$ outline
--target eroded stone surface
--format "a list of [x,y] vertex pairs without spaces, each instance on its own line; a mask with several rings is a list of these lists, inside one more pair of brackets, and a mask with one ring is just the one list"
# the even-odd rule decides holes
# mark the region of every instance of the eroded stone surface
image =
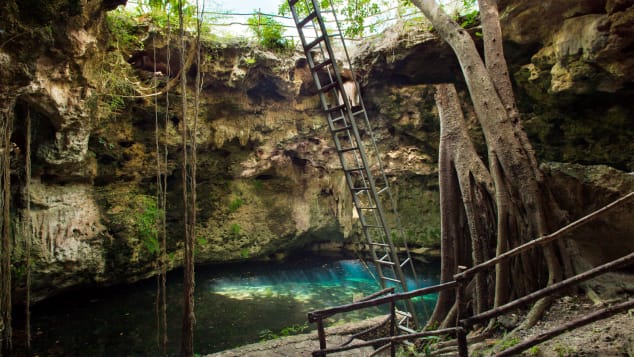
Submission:
[[[60,25],[46,29],[50,11],[59,10],[60,1],[53,1],[33,18],[15,10],[21,7],[7,7],[0,28],[5,29],[0,50],[0,111],[14,117],[16,152],[24,152],[24,121],[29,114],[34,124],[33,190],[31,198],[37,256],[35,294],[39,298],[76,284],[129,282],[155,274],[153,244],[141,222],[155,214],[156,172],[168,178],[169,268],[182,263],[180,176],[180,136],[184,120],[178,116],[178,92],[172,93],[170,115],[166,115],[160,102],[161,145],[168,149],[168,164],[156,165],[153,104],[151,97],[124,98],[98,92],[104,81],[120,80],[132,97],[151,87],[149,68],[128,65],[128,59],[109,46],[102,23],[103,11],[117,5],[117,1],[91,1],[59,17]],[[203,263],[272,258],[308,246],[345,241],[360,234],[346,185],[305,60],[297,53],[281,55],[235,43],[206,43],[200,116],[196,136],[198,144],[198,195],[197,260]],[[611,164],[625,170],[632,169],[632,95],[632,4],[630,0],[534,2],[511,0],[502,2],[503,26],[526,127],[541,159]],[[463,81],[452,51],[432,34],[424,31],[403,33],[394,28],[379,39],[362,44],[356,52],[364,99],[407,234],[419,244],[437,247],[439,232],[437,167],[438,120],[433,101],[434,83]],[[24,197],[23,156],[14,159],[15,197]],[[466,104],[465,113],[479,150],[485,153],[472,110]],[[156,44],[160,57],[168,54],[164,38]],[[146,40],[144,54],[151,54],[152,44]],[[162,76],[160,86],[171,79]]]

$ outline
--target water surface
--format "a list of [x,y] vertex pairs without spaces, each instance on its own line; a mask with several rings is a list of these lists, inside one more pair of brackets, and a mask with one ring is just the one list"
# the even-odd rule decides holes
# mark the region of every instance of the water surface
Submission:
[[[380,290],[373,277],[374,269],[369,270],[358,260],[338,260],[330,258],[312,258],[278,262],[247,263],[200,267],[196,271],[195,309],[197,321],[195,332],[195,353],[205,354],[259,341],[263,335],[279,334],[289,326],[306,324],[306,315],[309,311],[347,303]],[[41,356],[158,356],[156,345],[156,279],[150,279],[140,283],[108,289],[64,295],[36,306],[33,310],[34,349]],[[168,274],[168,330],[170,354],[177,355],[179,346],[182,306],[182,272]],[[436,265],[418,265],[418,285],[410,276],[408,282],[410,288],[428,286],[438,283],[438,269]],[[338,323],[357,320],[388,311],[376,308],[334,317],[329,323]],[[433,308],[435,295],[414,301],[421,317]]]

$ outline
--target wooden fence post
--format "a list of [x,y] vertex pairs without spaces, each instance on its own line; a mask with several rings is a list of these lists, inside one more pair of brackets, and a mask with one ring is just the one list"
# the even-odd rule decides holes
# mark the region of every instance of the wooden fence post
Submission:
[[[326,340],[324,327],[323,320],[322,321],[321,319],[317,321],[318,330],[318,334],[320,346],[320,350],[325,350],[326,348]],[[326,354],[321,354],[319,355],[323,356]]]
[[[457,280],[458,284],[456,288],[456,306],[457,310],[456,315],[456,325],[457,327],[456,336],[458,344],[458,353],[460,357],[468,357],[467,332],[463,326],[461,326],[461,319],[465,305],[464,297],[465,293],[467,280],[464,277]],[[458,266],[459,273],[464,272],[467,268],[464,266]]]
[[[392,337],[396,336],[397,331],[396,330],[396,305],[395,301],[391,301],[390,306],[391,310],[390,323],[390,337]],[[391,357],[395,357],[396,353],[396,347],[395,349],[396,343],[394,342],[390,342],[390,353]]]

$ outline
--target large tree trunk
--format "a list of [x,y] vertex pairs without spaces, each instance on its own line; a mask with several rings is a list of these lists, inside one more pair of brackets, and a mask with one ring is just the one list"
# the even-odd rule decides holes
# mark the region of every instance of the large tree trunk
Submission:
[[[491,203],[494,193],[493,182],[486,167],[478,155],[468,133],[456,90],[453,84],[436,85],[436,101],[439,112],[441,127],[439,162],[439,175],[441,206],[441,242],[442,248],[441,277],[442,281],[449,281],[457,271],[457,265],[477,264],[491,257],[490,249],[493,236],[495,221],[494,207]],[[446,291],[439,294],[438,303],[430,320],[430,324],[442,323],[443,326],[449,325],[455,296],[453,291]],[[476,312],[486,310],[490,305],[492,290],[487,287],[485,274],[477,274],[473,286],[473,307]],[[465,234],[464,226],[468,227],[470,239],[463,239]]]
[[[484,13],[483,32],[487,34],[485,51],[492,73],[485,66],[468,32],[459,26],[432,0],[412,0],[432,23],[434,28],[453,49],[461,66],[476,114],[480,122],[487,143],[489,168],[495,185],[494,199],[488,197],[497,210],[497,254],[546,233],[550,230],[544,213],[549,195],[544,195],[542,187],[542,175],[537,166],[534,154],[520,126],[501,45],[502,40],[495,5],[488,0],[481,1]],[[496,304],[515,296],[523,295],[546,284],[550,284],[561,278],[561,269],[553,247],[548,247],[542,251],[546,267],[535,253],[526,254],[508,263],[509,273],[516,278],[510,282],[503,266],[498,266],[496,281]]]

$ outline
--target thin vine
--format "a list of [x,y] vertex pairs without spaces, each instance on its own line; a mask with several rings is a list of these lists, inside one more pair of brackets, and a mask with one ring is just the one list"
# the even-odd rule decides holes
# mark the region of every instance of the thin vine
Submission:
[[26,250],[25,254],[26,274],[25,330],[25,342],[27,351],[31,351],[31,313],[30,309],[31,299],[31,287],[32,283],[31,276],[32,225],[31,222],[31,198],[30,183],[32,175],[31,172],[31,130],[32,122],[30,114],[30,109],[27,108],[26,125],[25,175],[25,190],[26,210],[25,229],[24,229]]
[[2,185],[1,199],[2,211],[2,234],[0,274],[1,285],[0,296],[0,304],[2,319],[2,336],[1,351],[8,354],[12,349],[12,310],[11,289],[12,285],[11,268],[10,210],[10,157],[12,149],[11,141],[12,123],[11,119],[12,115],[11,111],[3,111],[1,120],[2,132],[0,133],[2,144],[2,165],[0,169]]

